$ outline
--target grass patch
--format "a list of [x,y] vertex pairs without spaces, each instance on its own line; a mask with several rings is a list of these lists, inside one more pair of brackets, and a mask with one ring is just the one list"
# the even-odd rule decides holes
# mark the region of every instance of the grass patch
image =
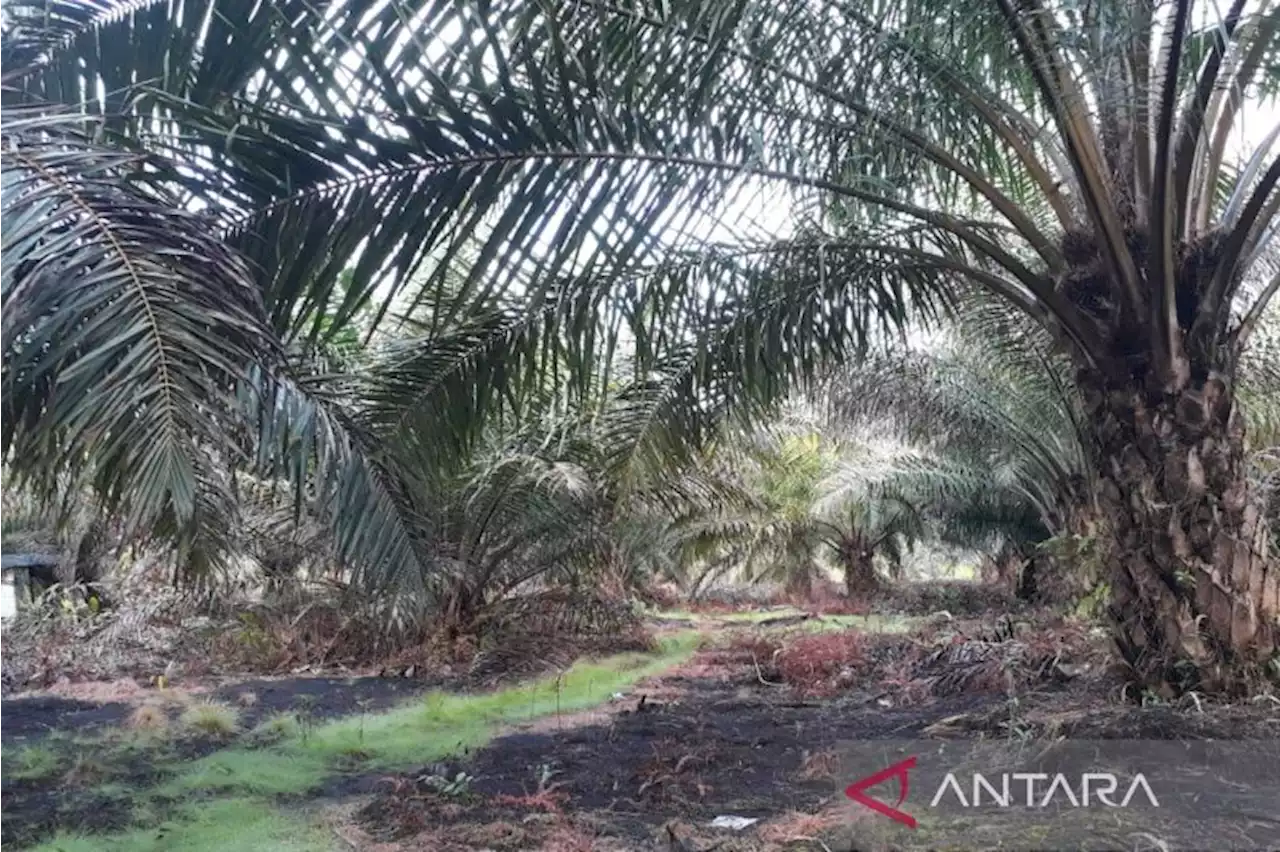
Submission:
[[259,795],[272,795],[304,792],[319,786],[329,774],[330,767],[323,757],[284,747],[259,749],[226,749],[193,761],[177,776],[159,787],[155,792],[162,797],[180,798],[199,792],[217,792]]
[[[302,726],[287,714],[272,717],[254,730],[254,735],[280,740],[264,748],[229,748],[196,760],[138,804],[137,816],[150,826],[115,835],[62,835],[36,849],[40,852],[160,852],[169,850],[231,852],[269,849],[284,852],[312,852],[333,848],[328,835],[271,808],[269,797],[312,791],[343,768],[394,770],[413,767],[451,754],[463,747],[480,748],[507,723],[593,706],[642,679],[668,669],[691,656],[702,637],[690,631],[665,638],[655,654],[629,653],[594,661],[581,661],[559,675],[488,694],[458,695],[435,693],[386,713],[355,716],[314,726]],[[181,805],[157,825],[165,800],[189,799],[201,796],[200,803]]]
[[34,744],[12,750],[4,765],[5,775],[15,780],[37,780],[50,778],[60,773],[64,767],[64,760],[58,751],[46,744]]
[[252,732],[254,737],[273,741],[277,741],[293,737],[298,735],[301,727],[295,714],[287,712],[279,712],[262,721]]
[[[851,627],[870,633],[904,633],[916,629],[925,619],[919,616],[892,614],[822,614],[791,625],[784,625],[784,629],[796,629],[813,632],[847,629]],[[806,611],[793,607],[720,613],[700,613],[683,610],[665,610],[652,613],[651,618],[670,620],[686,620],[702,626],[716,623],[750,625],[769,620],[804,615]]]
[[[338,766],[390,770],[431,762],[465,748],[482,747],[501,725],[596,705],[632,683],[666,669],[691,655],[701,637],[691,633],[665,638],[656,654],[629,653],[595,661],[580,661],[560,675],[486,694],[460,695],[433,693],[387,713],[353,716],[285,734],[277,745],[261,749],[227,749],[199,760],[159,790],[162,795],[178,797],[211,790],[264,794],[301,793],[319,786]],[[273,720],[264,724],[281,729],[285,723]]]
[[910,632],[918,628],[926,619],[916,616],[890,614],[886,615],[873,614],[865,615],[837,614],[839,615],[826,615],[800,623],[798,627],[803,630],[817,632],[855,628],[866,633],[900,634]]
[[35,848],[32,852],[186,852],[259,852],[266,849],[275,852],[316,852],[333,848],[330,836],[325,832],[298,819],[281,813],[262,802],[251,799],[223,799],[196,805],[182,806],[160,825],[109,836],[95,835],[61,835]]
[[686,610],[659,610],[650,614],[651,618],[663,620],[688,621],[701,624],[714,623],[755,623],[770,619],[803,615],[805,611],[789,606],[782,606],[777,608],[719,612],[697,612]]
[[733,623],[755,623],[767,620],[785,618],[804,615],[806,611],[792,607],[783,607],[778,609],[766,610],[758,610],[739,612],[731,612],[720,615],[711,616],[711,620],[718,620]]

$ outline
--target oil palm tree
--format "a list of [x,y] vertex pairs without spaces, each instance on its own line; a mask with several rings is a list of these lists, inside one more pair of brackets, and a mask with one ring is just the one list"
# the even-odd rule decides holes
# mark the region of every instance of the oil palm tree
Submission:
[[836,560],[844,575],[847,597],[854,601],[866,601],[881,589],[881,579],[877,563],[883,563],[894,581],[902,578],[905,556],[925,534],[925,524],[919,509],[900,495],[864,486],[868,484],[864,479],[862,489],[848,489],[849,479],[843,479],[838,485],[829,479],[823,483],[823,494],[815,507],[817,525],[824,531],[826,542],[834,549]]
[[[880,475],[881,486],[895,489],[929,511],[943,539],[970,546],[986,542],[1001,567],[1020,566],[1023,593],[1053,588],[1058,595],[1079,593],[1095,579],[1078,559],[1037,560],[1034,555],[1058,538],[1060,543],[1105,538],[1098,500],[1097,446],[1086,421],[1082,399],[1069,362],[1058,353],[1044,331],[997,302],[976,298],[961,311],[954,324],[921,346],[880,354],[834,377],[824,394],[832,416],[831,427],[893,435],[919,452],[919,457],[902,456],[898,474]],[[1240,399],[1248,426],[1246,464],[1261,481],[1259,492],[1266,512],[1276,508],[1266,486],[1277,441],[1275,428],[1280,395],[1280,378],[1275,368],[1276,312],[1259,328],[1257,341],[1239,367]],[[1055,577],[1039,576],[1047,568]]]
[[746,581],[778,583],[790,595],[808,599],[829,565],[843,573],[849,599],[866,600],[881,584],[879,565],[883,565],[893,577],[900,578],[904,556],[926,533],[922,515],[902,494],[899,485],[879,481],[870,450],[861,445],[828,441],[811,429],[814,423],[786,418],[764,430],[736,437],[736,444],[721,448],[709,470],[716,470],[723,498],[709,505],[691,508],[675,527],[676,536],[686,544],[686,576],[692,568],[691,592],[694,596],[709,582],[736,570]]
[[735,572],[748,583],[778,583],[790,595],[806,598],[812,594],[814,581],[821,576],[831,530],[815,515],[814,507],[822,480],[834,457],[816,434],[788,429],[772,429],[740,436],[733,442],[716,448],[703,462],[703,467],[729,486],[732,499],[701,507],[682,520],[678,530],[686,544],[685,583],[691,597],[696,597],[719,578]]
[[[1047,563],[1035,557],[1051,538],[1098,535],[1096,454],[1068,360],[1054,351],[1053,342],[1043,330],[1001,304],[976,298],[957,315],[955,324],[920,345],[877,355],[834,377],[825,395],[834,428],[894,436],[915,451],[895,459],[896,469],[877,474],[879,486],[906,495],[926,512],[943,541],[984,548],[1001,570],[1003,579],[1029,595],[1045,584],[1036,582],[1039,569],[1086,574],[1085,566]],[[1064,576],[1053,587],[1068,595],[1076,584]]]
[[[1232,129],[1276,88],[1277,18],[1272,4],[1234,0],[1219,16],[1189,1],[1085,4],[1032,0],[767,4],[722,0],[455,4],[407,0],[259,3],[237,0],[172,3],[45,1],[6,4],[6,422],[8,447],[31,467],[90,466],[107,493],[129,494],[136,523],[206,530],[222,509],[215,471],[230,457],[224,387],[263,365],[268,400],[309,392],[302,410],[326,413],[324,434],[350,450],[331,478],[362,511],[347,542],[376,540],[379,570],[421,571],[416,543],[394,521],[404,490],[380,450],[391,437],[423,450],[464,446],[482,420],[565,364],[578,376],[610,374],[614,339],[630,342],[641,459],[697,442],[723,417],[758,413],[799,381],[857,354],[873,330],[954,304],[972,286],[1009,302],[1045,329],[1072,364],[1099,455],[1100,509],[1113,533],[1110,562],[1119,644],[1143,679],[1164,690],[1227,685],[1275,652],[1280,585],[1248,480],[1235,389],[1237,365],[1280,282],[1273,256],[1280,166],[1274,131],[1239,155]],[[326,333],[306,320],[348,267],[355,269],[337,316],[374,304],[374,326],[427,304],[434,318],[392,362],[364,378],[358,417],[336,414],[281,367],[280,346]],[[783,235],[759,217],[781,207],[799,224]]]

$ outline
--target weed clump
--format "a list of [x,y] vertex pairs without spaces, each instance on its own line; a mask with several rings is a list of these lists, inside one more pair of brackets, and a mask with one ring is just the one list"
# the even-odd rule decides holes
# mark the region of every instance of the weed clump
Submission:
[[61,768],[62,760],[57,751],[45,745],[35,744],[11,750],[5,765],[5,775],[16,780],[39,780],[54,776]]
[[191,704],[182,715],[181,722],[186,729],[199,734],[221,738],[229,738],[236,733],[239,723],[239,715],[237,710],[231,706],[211,701],[203,701]]
[[108,777],[110,773],[108,766],[99,758],[89,755],[79,755],[64,776],[63,783],[69,786],[92,786],[100,783]]
[[169,716],[163,707],[153,703],[145,703],[133,710],[128,717],[126,724],[129,729],[150,734],[159,734],[165,732],[169,725]]
[[288,739],[297,736],[300,731],[300,727],[294,714],[286,712],[279,712],[269,717],[257,727],[257,731],[259,735],[269,739],[278,740]]

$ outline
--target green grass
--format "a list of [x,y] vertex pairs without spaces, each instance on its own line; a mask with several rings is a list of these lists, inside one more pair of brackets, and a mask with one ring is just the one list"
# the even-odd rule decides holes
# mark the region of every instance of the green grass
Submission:
[[[843,629],[854,628],[873,633],[904,633],[915,629],[924,621],[920,617],[890,614],[855,615],[827,614],[790,625],[784,625],[779,629],[796,629],[808,632],[822,632]],[[757,610],[716,614],[707,614],[678,610],[659,611],[653,614],[653,618],[672,619],[685,619],[701,625],[720,623],[749,625],[776,618],[783,618],[804,614],[803,610],[789,607],[769,610]]]
[[180,719],[182,726],[195,733],[222,738],[229,738],[236,733],[239,723],[239,711],[230,705],[212,701],[201,701],[192,704],[183,713]]
[[294,713],[281,712],[272,715],[259,724],[252,732],[254,737],[273,741],[285,739],[298,735],[300,730],[300,724]]
[[227,798],[196,805],[182,806],[161,824],[114,835],[61,835],[35,848],[31,852],[261,852],[317,852],[334,848],[331,836],[301,819],[281,813],[263,802],[250,799]]
[[919,617],[891,614],[887,615],[873,614],[871,615],[823,615],[820,620],[816,619],[803,622],[799,625],[802,629],[818,632],[840,629],[854,628],[870,633],[886,633],[893,634],[909,632],[919,627],[924,619]]
[[180,796],[211,790],[264,794],[300,793],[317,786],[341,763],[359,762],[363,768],[391,770],[433,761],[462,749],[482,746],[501,725],[592,706],[633,683],[663,670],[690,656],[700,638],[692,632],[668,638],[656,654],[625,654],[597,661],[581,661],[560,675],[490,693],[474,695],[430,694],[400,708],[384,713],[349,717],[286,735],[278,745],[262,749],[228,749],[201,759],[159,790],[163,795]]
[[64,759],[58,751],[46,744],[35,744],[11,750],[4,762],[4,776],[17,780],[37,780],[52,777],[64,769]]
[[[655,654],[622,654],[596,661],[581,661],[560,675],[490,693],[474,695],[431,694],[389,712],[350,717],[314,726],[287,725],[283,716],[268,720],[254,732],[280,738],[279,742],[263,749],[228,748],[188,764],[179,774],[153,791],[152,801],[140,796],[138,815],[154,825],[114,835],[63,835],[37,848],[41,852],[125,852],[275,850],[297,852],[331,849],[329,838],[296,819],[278,813],[269,805],[269,796],[311,791],[344,767],[357,763],[361,769],[393,770],[421,765],[468,747],[481,747],[507,724],[593,706],[642,679],[658,673],[690,657],[702,638],[692,631],[667,637]],[[161,802],[154,799],[202,799],[169,813],[167,821],[154,826]]]
[[780,608],[718,613],[700,613],[683,610],[665,610],[652,613],[654,619],[684,620],[702,623],[719,622],[742,623],[754,623],[775,618],[782,618],[805,614],[802,610],[789,606],[779,607]]

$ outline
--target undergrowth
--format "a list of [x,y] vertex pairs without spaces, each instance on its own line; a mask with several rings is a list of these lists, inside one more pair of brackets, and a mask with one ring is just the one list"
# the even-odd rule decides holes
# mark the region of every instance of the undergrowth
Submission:
[[[189,802],[168,813],[165,822],[114,835],[62,835],[36,848],[38,852],[79,852],[90,849],[111,852],[151,852],[161,850],[311,850],[327,848],[325,839],[298,822],[272,810],[268,797],[312,791],[342,769],[379,770],[405,769],[483,745],[506,724],[592,706],[643,679],[688,659],[701,641],[697,633],[683,633],[664,639],[655,654],[630,653],[593,661],[581,661],[554,676],[491,693],[471,695],[433,693],[392,711],[338,720],[313,727],[306,734],[276,718],[263,726],[276,742],[259,748],[228,748],[195,761],[151,793],[152,804],[178,799]],[[140,811],[154,813],[159,809],[142,806]]]

